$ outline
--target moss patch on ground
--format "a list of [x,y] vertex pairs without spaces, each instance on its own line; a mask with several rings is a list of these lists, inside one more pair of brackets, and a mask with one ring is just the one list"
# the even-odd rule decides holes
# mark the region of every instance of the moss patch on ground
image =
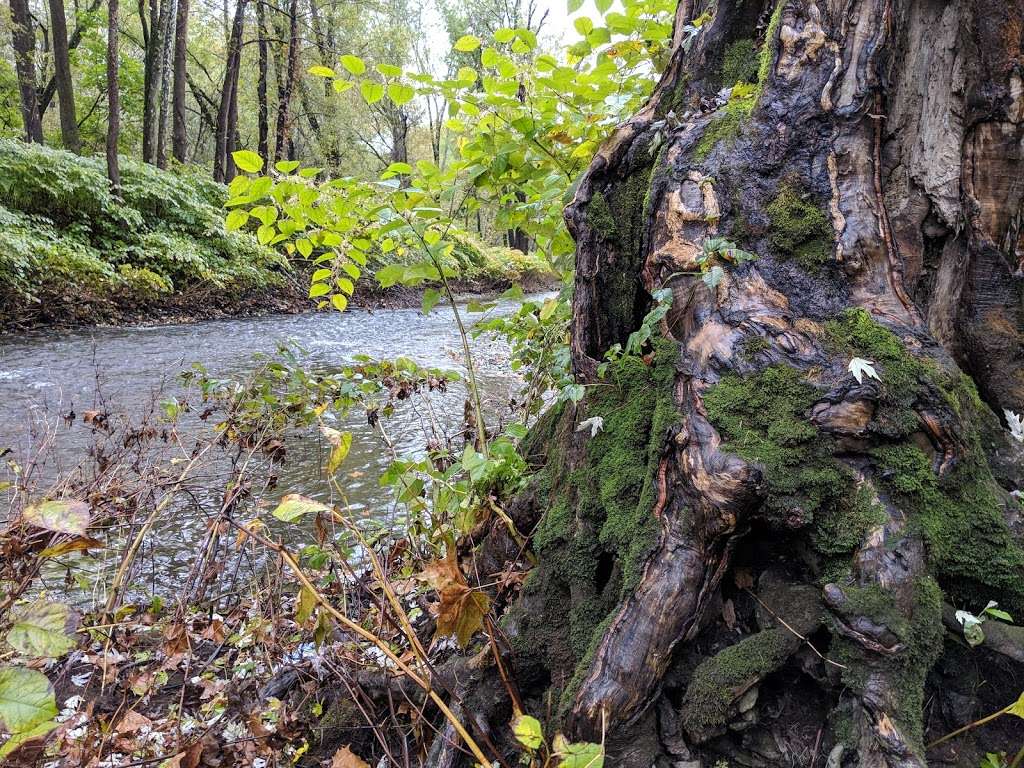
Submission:
[[820,207],[803,197],[791,186],[785,186],[765,209],[771,223],[769,240],[783,257],[795,260],[800,266],[809,271],[816,271],[830,259],[833,247],[833,230],[828,217]]

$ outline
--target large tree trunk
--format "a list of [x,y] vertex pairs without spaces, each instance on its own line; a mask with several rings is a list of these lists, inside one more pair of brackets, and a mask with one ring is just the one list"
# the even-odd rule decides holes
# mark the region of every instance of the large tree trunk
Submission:
[[236,7],[228,43],[228,53],[216,121],[213,175],[215,180],[225,182],[234,176],[234,162],[230,155],[230,151],[233,144],[233,130],[237,122],[237,115],[231,111],[237,107],[236,92],[238,85],[241,56],[241,43],[244,26],[244,16],[245,0],[237,0]]
[[156,163],[159,168],[166,168],[167,160],[166,150],[168,133],[170,129],[171,109],[172,54],[174,41],[174,32],[176,27],[174,10],[175,6],[174,0],[165,0],[165,12],[164,27],[161,32],[162,42],[160,73],[160,102],[157,133]]
[[299,41],[298,30],[298,13],[297,0],[289,0],[288,11],[289,22],[286,67],[283,80],[279,77],[278,100],[276,121],[274,161],[287,157],[291,160],[291,133],[292,129],[291,104],[298,72]]
[[[1009,0],[682,0],[677,8],[671,60],[649,103],[604,144],[581,182],[565,217],[578,244],[571,353],[579,379],[592,387],[579,407],[550,413],[531,437],[546,465],[512,510],[521,530],[532,530],[539,563],[505,620],[517,677],[534,714],[551,713],[573,738],[606,739],[614,766],[725,759],[734,765],[826,765],[877,766],[969,765],[972,758],[924,750],[925,741],[994,707],[965,681],[984,677],[1004,706],[1020,693],[993,654],[979,649],[970,664],[955,666],[962,645],[943,628],[944,603],[978,611],[992,598],[1017,617],[1024,614],[1024,522],[1014,492],[1024,487],[1024,452],[995,414],[1024,408],[1024,155],[1024,82],[1021,71],[1024,3]],[[657,289],[671,289],[672,304],[649,355],[625,358],[598,376],[605,353],[639,328]],[[738,267],[721,251],[709,264],[725,271],[713,288],[697,273],[713,238],[724,237],[758,257]],[[871,361],[878,378],[855,379],[847,367],[855,356]],[[503,561],[484,545],[476,572],[492,574]],[[591,416],[602,416],[604,430],[591,438],[574,427]],[[1017,749],[990,729],[984,747]],[[466,705],[494,711],[483,693]],[[719,93],[743,81],[728,103]]]
[[75,105],[72,76],[69,58],[69,49],[63,0],[50,0],[49,4],[54,58],[54,76],[59,97],[59,111],[62,139],[65,148],[77,154],[81,150]]
[[256,7],[258,46],[257,112],[258,128],[258,154],[265,159],[269,159],[269,118],[268,95],[268,51],[269,45],[266,25],[265,10],[263,0],[257,0]]
[[106,142],[106,154],[107,172],[111,187],[116,194],[120,191],[120,180],[118,150],[120,127],[119,53],[119,0],[109,0],[108,9],[108,33],[106,57],[106,73],[108,112]]
[[19,91],[21,111],[26,142],[43,143],[42,125],[37,103],[37,96],[35,62],[35,41],[34,26],[27,0],[10,0],[12,29],[11,33]]
[[176,14],[173,71],[172,155],[178,163],[187,163],[187,122],[186,105],[187,67],[189,0],[178,0]]

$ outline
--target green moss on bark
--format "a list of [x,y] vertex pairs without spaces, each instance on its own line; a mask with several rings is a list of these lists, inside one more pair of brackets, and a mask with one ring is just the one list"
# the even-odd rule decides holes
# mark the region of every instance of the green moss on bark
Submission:
[[784,628],[765,630],[745,638],[701,663],[694,672],[687,689],[681,711],[684,726],[689,733],[708,733],[727,724],[733,703],[754,683],[768,674],[780,668],[799,645],[800,639]]
[[760,66],[760,60],[755,47],[755,40],[744,38],[734,42],[727,47],[722,61],[722,86],[728,87],[738,83],[757,83]]
[[548,505],[532,540],[541,562],[524,586],[524,604],[540,606],[539,612],[527,612],[517,618],[523,627],[515,643],[518,651],[533,659],[541,656],[567,706],[589,665],[588,660],[624,596],[630,593],[640,579],[645,561],[657,543],[660,529],[653,511],[656,498],[655,479],[668,430],[680,418],[672,396],[678,347],[673,342],[658,339],[650,366],[636,356],[627,356],[612,366],[604,383],[594,385],[576,410],[565,409],[562,426],[550,432],[564,440],[574,434],[575,423],[594,416],[603,419],[603,429],[587,441],[582,453],[567,476],[553,476],[564,469],[549,462],[537,480],[538,487],[549,488]]
[[833,232],[831,224],[824,211],[812,202],[804,199],[796,190],[786,185],[765,209],[771,223],[769,240],[782,256],[793,259],[808,271],[816,271],[830,258],[833,246]]

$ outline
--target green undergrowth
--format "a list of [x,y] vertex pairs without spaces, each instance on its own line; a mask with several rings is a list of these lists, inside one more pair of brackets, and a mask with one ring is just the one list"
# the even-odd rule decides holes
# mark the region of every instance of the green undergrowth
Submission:
[[804,199],[792,186],[785,186],[765,209],[771,224],[769,240],[782,256],[793,259],[806,270],[814,272],[830,259],[833,247],[833,229],[825,212],[812,201]]
[[[680,418],[672,396],[677,345],[658,339],[650,366],[637,356],[624,356],[611,367],[604,381],[591,387],[577,410],[565,409],[560,426],[545,425],[544,431],[550,440],[546,465],[534,481],[546,498],[546,510],[532,540],[542,564],[532,572],[524,588],[526,606],[538,600],[544,615],[525,615],[517,646],[522,653],[544,656],[543,665],[559,673],[563,705],[568,706],[590,658],[622,598],[638,584],[645,561],[656,545],[660,528],[653,512],[657,466],[669,429]],[[565,475],[562,441],[587,440],[581,455],[572,460],[570,470]],[[576,422],[595,417],[603,418],[603,429],[593,436],[581,437],[574,432]],[[577,677],[569,683],[575,669]]]
[[227,198],[223,187],[201,177],[164,171],[123,157],[121,197],[110,194],[103,160],[16,141],[0,140],[0,279],[9,301],[32,302],[55,296],[82,294],[99,297],[119,292],[146,299],[177,292],[200,281],[227,289],[260,288],[277,282],[288,263],[272,250],[259,245],[252,236],[225,231],[223,202]]

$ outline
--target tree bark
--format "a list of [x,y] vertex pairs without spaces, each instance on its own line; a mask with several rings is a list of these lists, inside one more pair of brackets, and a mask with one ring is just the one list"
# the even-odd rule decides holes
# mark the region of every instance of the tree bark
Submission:
[[171,84],[172,51],[174,42],[175,19],[175,0],[165,0],[165,12],[162,17],[163,27],[161,31],[162,48],[160,56],[161,60],[160,69],[160,104],[158,114],[156,157],[156,165],[162,169],[166,168],[167,160],[166,148],[167,144],[167,135],[170,128],[170,120],[172,103],[170,98]]
[[[1013,493],[1024,485],[1024,445],[1010,438],[1000,415],[1024,407],[1024,157],[1024,82],[1020,68],[1024,7],[1018,0],[681,0],[676,11],[671,59],[649,102],[602,145],[565,213],[577,246],[572,335],[572,365],[589,392],[578,407],[555,409],[536,427],[523,448],[542,469],[509,511],[522,531],[532,530],[539,563],[504,621],[517,678],[535,715],[550,714],[572,739],[606,740],[612,766],[646,766],[698,759],[704,764],[906,767],[964,759],[923,745],[952,727],[948,671],[960,646],[944,640],[943,603],[978,611],[992,599],[1016,616],[1024,610],[1024,519]],[[604,366],[607,352],[639,328],[660,290],[672,299],[650,348]],[[500,547],[502,522],[476,551],[476,572],[493,574],[517,549]],[[480,690],[466,705],[490,714],[492,732],[502,732],[511,711]],[[991,731],[977,735],[980,753],[1019,746]],[[714,238],[725,238],[757,258],[745,264]],[[575,425],[598,415],[605,429],[593,437]],[[986,679],[1002,679],[990,657],[976,657]],[[869,360],[875,376],[851,373],[852,359]],[[700,273],[713,265],[722,270],[715,286]],[[999,689],[1007,704],[1020,693],[1008,682]]]
[[[142,144],[142,160],[155,165],[156,159],[157,128],[159,109],[160,79],[162,14],[158,0],[141,0],[139,6],[139,14],[143,32],[144,56],[143,93]],[[148,24],[146,18],[148,12]]]
[[180,163],[187,163],[187,116],[186,109],[188,24],[189,20],[189,0],[177,0],[173,69],[173,84],[172,151],[175,160]]
[[117,194],[120,189],[120,179],[118,155],[118,149],[120,125],[120,96],[118,70],[119,64],[118,40],[119,30],[119,0],[109,0],[108,9],[108,30],[106,68],[108,115],[106,141],[106,150],[107,172],[112,190]]
[[42,125],[37,100],[35,61],[35,38],[33,22],[27,0],[10,0],[12,28],[12,41],[14,53],[25,139],[29,142],[43,143]]
[[59,110],[62,139],[65,148],[76,153],[81,152],[81,147],[76,114],[73,84],[69,58],[68,38],[63,0],[50,0],[49,4],[54,58],[54,76],[59,97]]
[[215,135],[215,148],[213,173],[215,180],[223,182],[234,176],[234,164],[229,153],[230,148],[233,143],[233,130],[238,118],[232,115],[232,110],[237,104],[235,93],[238,83],[241,54],[241,40],[244,27],[244,16],[245,0],[238,0],[232,24],[228,45],[228,55],[225,67],[225,73],[217,115]]
[[256,9],[258,44],[257,116],[258,122],[258,154],[265,159],[269,158],[269,117],[268,94],[268,44],[265,11],[263,0],[256,0]]
[[297,0],[289,0],[289,8],[288,12],[289,24],[286,72],[279,90],[276,123],[274,158],[276,162],[287,154],[290,160],[291,108],[291,102],[294,91],[298,66],[298,50],[299,44],[297,10]]

